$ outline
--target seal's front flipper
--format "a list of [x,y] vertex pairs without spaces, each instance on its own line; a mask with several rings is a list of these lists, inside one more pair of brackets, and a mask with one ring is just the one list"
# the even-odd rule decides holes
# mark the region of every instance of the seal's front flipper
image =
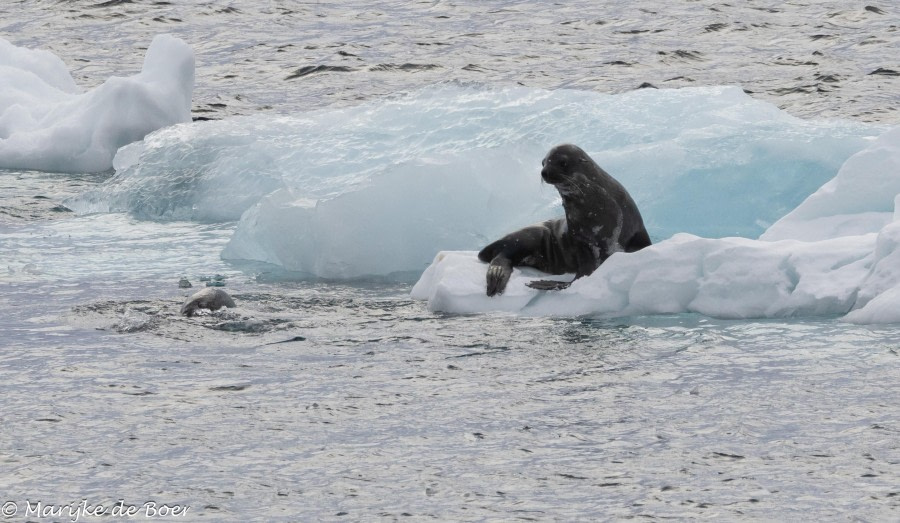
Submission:
[[491,262],[488,268],[486,276],[486,292],[487,296],[492,297],[498,294],[502,294],[505,289],[512,272],[512,264],[510,260],[502,255],[497,255]]
[[546,291],[555,290],[561,290],[569,287],[572,282],[559,281],[549,280],[535,280],[530,282],[525,285],[534,289]]

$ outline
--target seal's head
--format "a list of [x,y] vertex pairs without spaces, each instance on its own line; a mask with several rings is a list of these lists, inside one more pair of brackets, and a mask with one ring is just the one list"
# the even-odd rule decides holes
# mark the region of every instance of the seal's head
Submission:
[[181,309],[181,314],[190,317],[199,311],[199,309],[208,309],[214,311],[224,307],[235,308],[235,303],[229,294],[223,290],[216,288],[207,287],[196,293],[187,299]]
[[562,144],[551,149],[542,162],[541,176],[544,181],[555,186],[564,186],[573,183],[578,183],[577,179],[579,174],[584,175],[584,167],[591,162],[587,154],[579,147],[571,144]]

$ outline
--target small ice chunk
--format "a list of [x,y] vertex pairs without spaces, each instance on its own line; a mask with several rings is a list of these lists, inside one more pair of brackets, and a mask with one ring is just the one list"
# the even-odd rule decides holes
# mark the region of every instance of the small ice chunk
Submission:
[[0,169],[30,169],[58,172],[98,172],[110,169],[115,155],[120,147],[142,139],[152,131],[181,122],[189,122],[194,78],[194,58],[192,49],[183,41],[170,35],[157,35],[148,50],[140,73],[126,78],[113,76],[92,91],[81,93],[60,59],[49,52],[19,48],[0,38],[0,128]]

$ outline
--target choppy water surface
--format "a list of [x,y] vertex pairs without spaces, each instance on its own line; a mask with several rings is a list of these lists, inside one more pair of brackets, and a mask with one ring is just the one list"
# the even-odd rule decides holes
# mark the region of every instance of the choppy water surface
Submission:
[[185,39],[196,51],[198,63],[194,113],[198,118],[269,111],[284,112],[336,104],[343,105],[449,80],[546,88],[570,87],[609,92],[629,91],[646,83],[662,88],[698,85],[740,85],[758,97],[781,106],[797,116],[851,117],[869,121],[897,121],[899,108],[895,94],[900,73],[900,15],[895,4],[881,0],[867,2],[754,0],[747,2],[692,1],[568,2],[551,5],[534,1],[298,2],[293,0],[200,2],[53,0],[21,0],[0,5],[0,35],[16,44],[52,50],[68,64],[81,86],[94,86],[111,76],[137,73],[145,48],[156,33],[171,32]]
[[[829,319],[733,322],[683,316],[603,320],[522,318],[508,315],[449,316],[429,313],[402,283],[297,281],[268,267],[233,266],[218,258],[235,225],[143,222],[118,214],[74,217],[59,202],[104,180],[106,175],[74,176],[0,171],[0,464],[0,500],[66,505],[73,502],[190,505],[187,520],[593,520],[635,518],[743,520],[896,520],[900,510],[900,327],[852,327]],[[538,2],[303,3],[293,2],[85,2],[40,0],[0,5],[0,35],[18,44],[54,50],[67,62],[83,86],[135,71],[151,35],[168,30],[184,37],[198,53],[195,117],[218,117],[267,111],[286,113],[374,98],[446,80],[619,92],[648,82],[660,87],[736,83],[799,116],[842,117],[897,124],[898,11],[889,3],[785,2],[570,3],[550,9]],[[177,313],[184,296],[218,273],[239,308],[185,319]],[[194,283],[193,289],[178,289],[182,275]]]
[[[4,492],[17,499],[160,502],[190,505],[196,518],[251,520],[327,518],[564,519],[649,516],[656,518],[837,518],[888,519],[898,508],[900,461],[897,366],[900,330],[851,327],[830,322],[723,322],[692,316],[610,321],[527,319],[504,315],[448,316],[430,314],[404,296],[408,286],[272,282],[238,273],[201,256],[195,266],[222,270],[240,308],[188,319],[179,316],[176,284],[152,277],[159,244],[129,255],[146,259],[147,271],[130,282],[52,283],[53,276],[19,277],[4,300],[6,342],[2,357]],[[189,244],[210,249],[222,241],[211,231],[192,237],[176,228],[167,232],[190,241],[165,246],[181,257]],[[68,264],[63,228],[42,231],[55,260]],[[29,296],[43,296],[44,307],[16,308]],[[121,263],[137,266],[124,250]]]

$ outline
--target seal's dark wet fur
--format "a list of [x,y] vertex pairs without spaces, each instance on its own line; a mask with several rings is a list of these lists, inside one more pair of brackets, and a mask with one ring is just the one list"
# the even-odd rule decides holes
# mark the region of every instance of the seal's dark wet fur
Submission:
[[190,317],[194,315],[200,309],[208,309],[214,311],[224,307],[234,308],[236,305],[230,295],[222,289],[207,287],[197,292],[186,300],[181,309],[181,314]]
[[[575,145],[566,144],[553,147],[543,161],[542,178],[557,188],[562,198],[565,218],[553,219],[515,231],[492,243],[480,251],[478,256],[481,261],[490,263],[487,273],[487,296],[503,293],[514,266],[527,266],[552,274],[575,273],[575,279],[589,275],[612,254],[619,251],[634,252],[652,244],[638,208],[624,187],[595,163],[584,151]],[[530,287],[547,290],[566,288],[570,283],[541,280],[528,283]]]

